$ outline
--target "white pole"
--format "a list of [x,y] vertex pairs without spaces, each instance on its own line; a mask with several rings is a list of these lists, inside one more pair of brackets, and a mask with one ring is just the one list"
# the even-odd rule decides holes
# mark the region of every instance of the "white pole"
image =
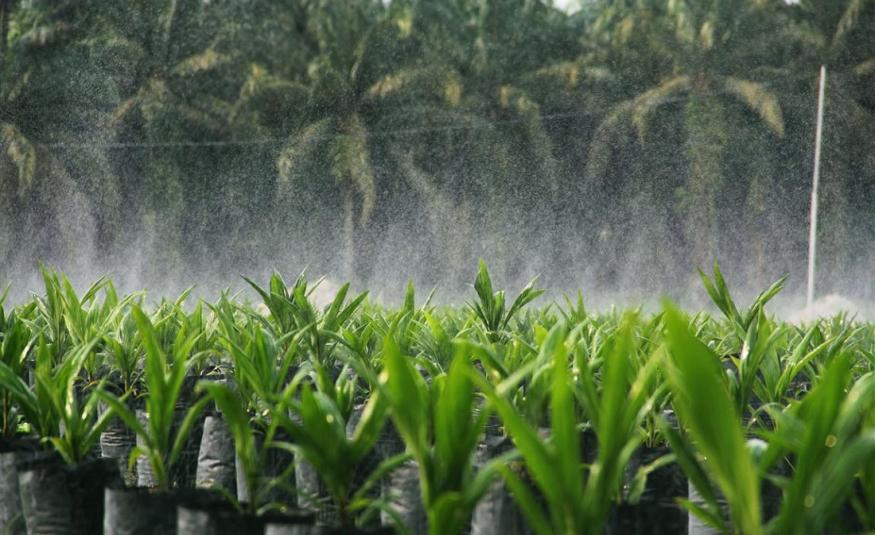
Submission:
[[812,193],[811,196],[809,240],[807,286],[807,305],[811,306],[814,300],[816,243],[818,208],[818,190],[819,186],[821,151],[826,74],[826,67],[821,65],[820,74],[816,130]]

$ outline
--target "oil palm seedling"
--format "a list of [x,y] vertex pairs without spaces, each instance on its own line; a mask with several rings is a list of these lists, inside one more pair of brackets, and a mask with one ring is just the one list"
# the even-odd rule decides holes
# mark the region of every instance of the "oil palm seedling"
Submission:
[[358,295],[346,302],[350,287],[349,283],[343,285],[328,306],[321,311],[310,301],[307,281],[301,274],[290,291],[278,274],[274,274],[271,278],[269,291],[260,287],[249,279],[245,279],[259,294],[270,313],[274,323],[263,321],[280,329],[279,334],[285,334],[293,330],[300,339],[299,345],[305,357],[313,363],[312,369],[319,389],[325,393],[333,390],[331,374],[335,371],[337,362],[335,350],[343,345],[341,331],[366,299],[367,291]]
[[871,508],[871,459],[875,446],[875,431],[871,426],[871,413],[875,397],[875,388],[871,374],[856,378],[852,376],[850,354],[842,353],[828,364],[818,382],[803,399],[780,412],[773,410],[771,414],[775,421],[775,431],[761,434],[768,444],[760,461],[760,471],[764,472],[773,463],[785,457],[791,457],[793,469],[792,476],[784,480],[777,478],[783,491],[782,505],[776,517],[765,526],[768,532],[777,533],[808,530],[824,531],[832,524],[841,525],[843,530],[853,530],[857,519],[849,524],[840,509],[856,491],[858,480],[864,490],[863,499]]
[[713,268],[713,279],[699,269],[701,280],[711,300],[729,323],[732,330],[740,340],[744,340],[748,333],[751,326],[765,309],[766,304],[781,292],[788,276],[783,276],[758,295],[746,311],[739,311],[721,271],[716,262]]
[[349,416],[338,403],[337,398],[319,390],[315,390],[305,381],[299,388],[289,387],[271,416],[288,435],[289,443],[276,444],[303,458],[313,467],[327,491],[336,510],[335,522],[342,528],[347,529],[354,527],[358,516],[364,523],[376,508],[367,493],[388,472],[407,460],[407,456],[402,454],[386,459],[367,476],[363,483],[356,487],[356,476],[364,460],[374,447],[387,417],[387,404],[379,392],[372,393],[367,401],[359,419],[352,430],[348,429]]
[[183,392],[184,383],[190,363],[191,352],[196,342],[196,335],[188,334],[184,328],[179,330],[168,354],[160,345],[156,326],[138,306],[133,305],[131,311],[141,337],[145,353],[144,383],[149,393],[144,402],[146,419],[142,421],[121,398],[106,392],[100,392],[99,397],[111,408],[107,413],[121,418],[129,428],[133,430],[139,440],[131,459],[141,455],[145,461],[139,465],[151,470],[155,487],[165,490],[172,486],[171,470],[179,458],[192,427],[208,402],[207,398],[201,397],[186,411],[183,419],[179,422],[176,406]]
[[[106,369],[102,383],[106,389],[120,397],[129,407],[136,408],[147,392],[143,380],[143,349],[136,323],[130,311],[125,311],[112,328],[103,338],[102,356]],[[130,454],[136,444],[136,436],[118,417],[113,417],[100,439],[102,457],[117,459],[126,484],[136,484],[136,471],[129,463]],[[101,410],[107,410],[106,403],[102,401]]]
[[473,378],[474,373],[462,349],[457,353],[447,373],[434,378],[430,386],[417,371],[409,358],[402,354],[397,343],[389,335],[383,345],[385,370],[381,377],[381,393],[387,397],[394,425],[418,467],[421,498],[427,517],[429,533],[459,533],[475,505],[498,474],[499,466],[507,462],[506,458],[496,459],[478,471],[474,470],[474,456],[481,434],[489,415],[489,411],[476,410],[477,400]]
[[107,385],[115,390],[119,396],[124,396],[133,401],[141,396],[143,388],[142,382],[143,370],[141,364],[143,354],[139,333],[133,316],[128,310],[118,321],[112,330],[104,336],[104,343],[103,354],[108,368]]
[[[770,398],[764,391],[769,390],[781,368],[775,346],[784,335],[784,330],[773,323],[765,314],[765,305],[781,291],[787,276],[782,277],[758,295],[746,311],[740,312],[731,295],[727,284],[718,266],[715,262],[712,279],[700,270],[699,274],[709,296],[728,322],[730,334],[720,346],[733,366],[732,382],[733,394],[740,412],[744,415],[752,401],[758,406]],[[755,397],[755,392],[761,395]]]
[[216,342],[222,349],[230,367],[227,377],[232,379],[237,389],[249,404],[247,410],[258,414],[265,413],[278,401],[293,376],[301,356],[300,347],[302,335],[297,331],[291,330],[282,335],[278,336],[253,319],[246,317],[239,323],[235,317],[235,308],[224,298],[213,310],[219,324],[219,335]]
[[[732,402],[729,387],[716,356],[690,333],[685,320],[676,309],[669,307],[666,312],[667,340],[670,355],[667,364],[674,405],[689,435],[685,437],[666,428],[679,462],[704,499],[705,506],[685,502],[691,511],[708,524],[725,532],[760,533],[819,532],[835,521],[842,505],[853,490],[855,475],[865,469],[875,445],[867,420],[873,401],[871,377],[859,377],[849,391],[848,386],[852,379],[849,354],[839,354],[829,363],[820,380],[803,399],[784,408],[769,406],[768,411],[775,428],[758,432],[762,439],[745,440],[740,414]],[[764,523],[760,491],[762,479],[773,481],[784,494],[775,518]],[[718,505],[718,490],[728,504],[730,525]],[[792,472],[784,476],[776,465],[789,458]]]
[[469,306],[477,317],[489,340],[495,342],[502,340],[506,334],[506,330],[512,318],[525,306],[543,294],[543,290],[534,289],[534,281],[530,282],[517,296],[507,308],[505,291],[494,291],[486,263],[481,260],[479,266],[474,288],[477,295],[477,300]]
[[[87,290],[80,297],[67,277],[53,269],[40,265],[45,294],[35,299],[37,315],[34,319],[34,328],[38,329],[58,355],[63,354],[72,344],[85,342],[93,338],[97,330],[105,330],[110,320],[108,311],[119,303],[113,291],[107,291],[104,308],[97,305],[96,300],[99,293],[109,282],[105,279],[100,279],[91,284]],[[91,310],[86,310],[87,305]]]
[[[551,329],[539,350],[551,360],[553,386],[550,402],[550,434],[545,442],[537,429],[518,414],[506,397],[507,388],[513,384],[513,380],[494,387],[481,380],[480,385],[497,411],[526,464],[532,483],[544,498],[541,502],[526,482],[506,466],[501,471],[533,530],[538,533],[598,533],[606,523],[614,499],[620,493],[625,465],[642,439],[640,421],[647,407],[648,393],[644,387],[655,371],[655,360],[636,375],[627,358],[631,342],[628,328],[623,332],[605,365],[601,394],[593,400],[599,414],[594,426],[599,445],[596,461],[587,468],[583,468],[578,422],[578,414],[569,366],[570,351],[567,327],[560,322]],[[594,385],[581,373],[582,388],[592,392]]]
[[259,437],[253,426],[246,401],[239,392],[235,392],[227,385],[211,381],[201,381],[197,388],[207,394],[214,403],[227,424],[234,442],[236,454],[236,463],[241,466],[236,473],[244,477],[240,486],[244,487],[246,500],[232,499],[236,506],[249,515],[256,516],[262,514],[281,505],[269,502],[270,491],[275,486],[290,478],[294,465],[290,464],[281,474],[267,474],[268,451],[275,447],[274,441],[277,436],[279,419],[270,419],[267,428],[263,430],[263,436]]
[[[708,473],[716,483],[728,503],[732,524],[742,533],[761,533],[762,527],[761,507],[759,497],[759,476],[742,432],[740,412],[731,395],[727,377],[717,357],[690,333],[685,321],[675,309],[667,308],[665,316],[669,354],[667,361],[667,372],[673,395],[672,402],[682,425],[688,427],[698,450],[708,463]],[[688,502],[684,502],[691,512],[709,524],[724,530],[728,529],[722,518],[717,502],[717,494],[707,480],[703,469],[689,449],[682,449],[683,442],[677,434],[666,425],[664,431],[689,479],[706,501],[707,508]]]
[[[20,529],[21,519],[21,504],[16,466],[23,459],[30,456],[33,448],[24,431],[27,425],[22,419],[22,415],[10,390],[4,387],[0,399],[0,525],[6,526],[9,531]],[[14,377],[24,378],[27,370],[27,362],[30,356],[33,339],[29,329],[13,308],[7,311],[4,306],[6,291],[0,297],[0,360],[5,370],[4,374],[10,379]]]
[[178,467],[191,434],[210,399],[202,396],[186,409],[179,410],[178,405],[185,395],[185,383],[198,333],[188,333],[185,324],[173,329],[175,337],[170,343],[160,338],[168,316],[159,316],[154,323],[138,305],[131,305],[131,313],[137,326],[144,353],[144,384],[148,394],[143,402],[144,410],[131,409],[125,399],[107,392],[97,392],[108,408],[107,415],[118,417],[136,436],[136,445],[131,452],[129,463],[136,463],[139,488],[110,487],[106,488],[106,509],[105,528],[112,530],[175,530],[177,499],[170,489],[190,479]]
[[22,418],[47,447],[53,448],[68,464],[75,465],[86,460],[108,420],[107,413],[98,417],[97,404],[101,389],[92,390],[82,399],[77,388],[79,373],[89,355],[93,351],[96,339],[84,344],[74,346],[56,366],[54,352],[45,338],[40,338],[34,349],[35,355],[35,383],[32,388],[6,363],[0,363],[0,383]]
[[36,343],[34,383],[32,388],[5,363],[0,363],[0,385],[16,406],[16,411],[39,441],[45,454],[19,460],[17,486],[21,500],[21,513],[29,530],[37,532],[62,528],[71,533],[92,533],[98,528],[103,512],[103,503],[100,492],[104,484],[114,483],[119,476],[115,465],[93,460],[92,453],[101,433],[109,421],[109,413],[98,414],[98,400],[103,388],[99,385],[83,396],[78,388],[79,373],[98,339],[82,344],[74,344],[57,360],[54,350],[44,337]]
[[[214,437],[231,441],[232,459],[237,465],[238,489],[246,489],[236,497],[223,487],[213,487],[227,499],[221,500],[213,496],[200,495],[180,503],[177,509],[177,528],[180,535],[231,530],[235,532],[263,532],[268,522],[299,529],[312,523],[312,515],[290,510],[283,504],[272,502],[270,492],[273,486],[289,478],[295,465],[290,463],[281,474],[276,475],[267,473],[270,449],[278,447],[275,441],[277,426],[275,421],[266,431],[253,427],[246,400],[239,393],[226,384],[214,381],[201,380],[196,387],[197,391],[206,394],[217,409],[228,431],[227,436]],[[207,444],[202,443],[202,453]]]
[[300,349],[302,332],[293,330],[281,335],[276,335],[273,330],[264,326],[261,320],[249,315],[235,316],[236,308],[224,298],[213,309],[219,324],[217,342],[226,356],[227,366],[225,377],[245,405],[244,410],[258,442],[261,459],[264,484],[258,487],[259,496],[249,494],[251,490],[246,484],[245,462],[238,462],[237,500],[244,501],[283,499],[278,494],[288,490],[289,484],[288,477],[281,477],[287,468],[292,468],[291,458],[284,458],[285,452],[271,449],[263,441],[272,442],[277,432],[275,422],[271,414],[288,388],[293,388],[303,380],[303,374],[298,371],[303,358]]

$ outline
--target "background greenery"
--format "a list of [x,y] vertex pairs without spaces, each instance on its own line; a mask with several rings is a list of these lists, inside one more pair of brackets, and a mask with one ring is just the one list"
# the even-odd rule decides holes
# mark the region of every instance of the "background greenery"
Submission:
[[724,267],[754,288],[787,271],[790,289],[803,285],[818,67],[829,68],[822,187],[821,288],[869,297],[874,285],[862,282],[872,261],[875,191],[875,7],[870,0],[591,0],[571,12],[554,8],[548,0],[131,0],[0,0],[0,283],[34,271],[36,258],[56,263],[73,273],[116,271],[116,278],[151,286],[280,269],[296,272],[303,266],[366,284],[415,276],[419,283],[453,289],[468,279],[476,257],[486,257],[499,277],[519,281],[541,272],[543,284],[557,288],[585,284],[603,291],[643,289],[684,292],[695,268],[719,258]]

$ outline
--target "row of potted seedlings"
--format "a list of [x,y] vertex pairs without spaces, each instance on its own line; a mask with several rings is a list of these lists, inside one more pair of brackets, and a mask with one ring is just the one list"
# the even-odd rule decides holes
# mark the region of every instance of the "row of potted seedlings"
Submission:
[[[276,274],[266,289],[250,282],[263,300],[262,311],[223,296],[217,303],[184,311],[182,301],[161,303],[148,315],[136,295],[118,299],[110,282],[100,281],[79,297],[62,275],[45,270],[46,294],[6,314],[0,305],[0,433],[0,523],[8,533],[470,533],[474,534],[799,532],[805,520],[825,530],[834,519],[852,518],[840,530],[866,527],[875,492],[868,492],[865,455],[875,449],[864,415],[875,399],[875,387],[862,357],[866,334],[843,321],[797,329],[769,320],[763,307],[781,288],[780,280],[742,313],[735,307],[720,273],[702,279],[725,321],[699,316],[688,319],[670,307],[648,321],[635,314],[591,316],[578,299],[557,311],[522,312],[541,293],[528,285],[509,305],[482,264],[475,283],[476,299],[462,312],[415,305],[412,286],[400,310],[386,311],[367,305],[364,294],[347,300],[348,285],[322,310],[313,305],[303,276],[290,287]],[[819,426],[796,438],[809,419]]]

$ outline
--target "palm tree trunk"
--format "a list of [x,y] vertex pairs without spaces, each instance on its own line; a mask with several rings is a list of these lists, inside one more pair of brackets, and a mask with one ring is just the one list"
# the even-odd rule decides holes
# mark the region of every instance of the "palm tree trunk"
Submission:
[[687,187],[688,203],[687,236],[692,248],[692,257],[693,265],[704,268],[708,263],[716,258],[718,242],[718,216],[717,199],[722,180],[722,160],[726,142],[725,115],[722,106],[715,99],[694,94],[689,101],[686,111],[687,145],[686,149],[690,168]]
[[343,266],[343,275],[346,279],[351,280],[354,274],[355,252],[355,243],[354,198],[353,193],[348,188],[344,190],[343,199],[343,242],[342,246],[343,256],[342,262]]

